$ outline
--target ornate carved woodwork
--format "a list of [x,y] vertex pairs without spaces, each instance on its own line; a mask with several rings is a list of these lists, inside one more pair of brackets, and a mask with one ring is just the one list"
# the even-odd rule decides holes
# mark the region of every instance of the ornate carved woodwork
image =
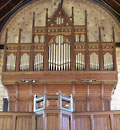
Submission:
[[[101,29],[99,28],[99,42],[89,42],[87,34],[87,13],[85,10],[85,25],[74,25],[74,8],[72,8],[72,14],[69,18],[60,4],[58,8],[55,12],[51,18],[49,18],[48,13],[48,9],[46,9],[46,26],[35,26],[35,13],[33,13],[32,41],[32,43],[21,43],[21,35],[22,31],[20,28],[19,34],[18,43],[7,43],[7,30],[6,33],[6,37],[4,55],[4,63],[2,77],[2,81],[8,90],[9,96],[10,107],[10,111],[33,111],[33,99],[35,94],[42,96],[46,91],[50,95],[57,95],[60,90],[65,96],[73,94],[73,104],[74,106],[73,111],[77,112],[84,111],[103,111],[110,110],[110,100],[111,94],[116,85],[117,79],[116,57],[114,29],[113,30],[113,42],[102,42],[101,37]],[[13,59],[15,59],[14,64],[11,63]]]
[[[19,33],[18,44],[12,43],[11,44],[7,43],[7,35],[8,31],[6,31],[5,52],[4,63],[4,67],[3,71],[13,71],[13,70],[6,68],[6,61],[8,54],[12,53],[16,53],[16,62],[14,71],[36,71],[36,64],[34,58],[35,60],[36,53],[40,53],[38,54],[41,55],[41,59],[39,59],[38,64],[43,64],[42,69],[37,70],[40,71],[76,71],[86,71],[93,71],[93,70],[97,71],[102,70],[100,71],[107,70],[116,70],[116,60],[115,41],[114,28],[112,29],[113,31],[113,42],[102,42],[101,39],[101,31],[99,27],[99,42],[89,42],[87,36],[87,13],[85,10],[85,25],[74,25],[74,8],[72,8],[72,15],[70,18],[61,7],[60,5],[58,8],[51,18],[48,17],[48,9],[46,9],[46,26],[35,26],[35,13],[33,13],[33,17],[32,38],[32,43],[21,43],[21,36],[22,30],[20,29]],[[21,55],[22,57],[23,53],[29,53],[29,61],[30,65],[26,70],[24,69],[20,69]],[[93,63],[91,62],[95,59],[90,59],[91,55],[95,55],[95,53],[97,54],[96,58],[97,62]],[[110,53],[112,57],[110,60],[105,55],[107,54]],[[94,67],[92,70],[91,67],[92,63]],[[80,70],[80,67],[83,62],[82,68]],[[105,56],[108,59],[108,61],[106,61]],[[106,68],[107,65],[112,66]],[[66,47],[68,43],[69,47]],[[81,57],[83,57],[84,55],[85,59]],[[107,62],[105,64],[104,61],[105,61]],[[82,60],[84,61],[79,61]]]

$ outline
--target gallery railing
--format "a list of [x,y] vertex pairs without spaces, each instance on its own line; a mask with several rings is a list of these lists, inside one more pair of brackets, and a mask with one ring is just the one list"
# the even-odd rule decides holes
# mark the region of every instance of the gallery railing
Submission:
[[53,110],[56,109],[63,110],[71,112],[73,112],[73,100],[72,95],[71,93],[70,97],[67,97],[63,96],[61,92],[60,91],[58,95],[47,95],[47,93],[44,94],[44,96],[37,98],[37,95],[34,95],[34,112],[42,111],[43,110],[47,110],[45,109],[49,110]]

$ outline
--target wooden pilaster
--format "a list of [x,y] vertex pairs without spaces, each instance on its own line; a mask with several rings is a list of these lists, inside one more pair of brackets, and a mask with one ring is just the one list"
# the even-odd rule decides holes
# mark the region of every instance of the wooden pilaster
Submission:
[[85,28],[86,26],[85,30],[86,28],[85,32],[86,30],[85,35],[85,39],[86,45],[85,58],[85,65],[86,71],[89,71],[90,67],[90,60],[89,56],[88,43],[87,30],[88,32],[87,27],[87,11],[85,11]]
[[48,28],[48,9],[46,9],[46,30],[45,41],[45,45],[44,58],[44,65],[43,63],[44,67],[44,71],[48,71],[48,65],[49,67],[48,62],[48,31],[47,26]]
[[4,49],[4,55],[3,68],[3,72],[7,71],[6,70],[7,60],[7,43],[8,33],[8,29],[6,29],[5,44]]
[[102,49],[102,45],[101,32],[101,28],[99,26],[99,67],[100,71],[103,71],[104,70],[104,66],[103,59],[104,59]]
[[32,86],[33,88],[32,83],[30,83],[30,101],[29,112],[32,112],[33,111],[32,106],[33,102],[31,101],[33,101],[32,94]]
[[18,110],[18,84],[16,82],[16,97],[15,108],[15,112],[19,111]]
[[20,53],[20,49],[21,37],[21,31],[23,30],[19,29],[19,33],[18,42],[18,47],[16,60],[16,71],[20,71],[20,56],[21,58]]
[[33,71],[34,69],[34,51],[33,53],[34,45],[34,33],[35,19],[35,11],[33,14],[33,19],[32,32],[32,41],[30,55],[30,71]]
[[70,50],[70,54],[71,52],[70,56],[71,64],[70,63],[71,69],[71,71],[75,71],[75,66],[76,58],[74,48],[75,37],[74,32],[74,7],[72,7],[72,28],[71,39],[71,43],[70,47],[71,45]]
[[105,108],[104,107],[104,82],[102,82],[101,87],[101,93],[102,105],[102,110],[103,112]]
[[91,84],[87,83],[87,111],[90,111],[89,99],[90,97],[90,85]]

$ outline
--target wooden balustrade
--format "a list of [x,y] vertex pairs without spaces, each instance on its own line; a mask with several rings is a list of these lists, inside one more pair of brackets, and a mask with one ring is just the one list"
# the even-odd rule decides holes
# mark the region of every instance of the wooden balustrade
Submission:
[[64,96],[63,96],[61,92],[60,91],[58,95],[47,95],[47,93],[44,94],[44,96],[37,98],[37,95],[34,95],[34,112],[38,112],[44,110],[51,110],[49,109],[54,110],[58,110],[56,109],[61,110],[63,110],[71,112],[73,112],[73,102],[72,93],[69,98]]

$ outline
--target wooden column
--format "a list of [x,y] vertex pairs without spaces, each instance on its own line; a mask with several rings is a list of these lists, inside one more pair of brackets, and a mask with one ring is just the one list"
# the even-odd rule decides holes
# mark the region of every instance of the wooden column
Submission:
[[46,10],[46,30],[45,41],[45,45],[44,58],[44,65],[43,63],[44,67],[44,71],[48,71],[49,70],[48,59],[48,52],[49,54],[48,49],[48,7]]
[[114,27],[112,27],[113,39],[113,45],[114,43],[113,48],[113,70],[116,71],[117,71],[117,67],[116,58],[116,47],[115,38]]
[[102,105],[102,111],[104,111],[104,82],[102,82],[101,87],[101,93]]
[[88,47],[88,43],[87,30],[88,32],[87,27],[87,11],[85,11],[85,32],[86,30],[85,35],[85,40],[86,44],[85,57],[85,65],[86,71],[89,71],[90,67],[90,60]]
[[101,33],[101,28],[99,26],[99,67],[100,71],[103,71],[104,69],[104,65],[103,61],[104,59],[102,50],[102,46]]
[[6,33],[5,42],[4,51],[4,55],[3,68],[3,72],[7,71],[6,70],[7,60],[7,45],[8,33],[8,29],[6,29]]
[[90,86],[88,82],[87,85],[87,111],[90,111],[89,101],[90,95]]
[[18,84],[16,82],[16,97],[15,108],[15,112],[19,111],[18,110]]
[[21,37],[21,31],[23,30],[19,29],[19,33],[18,42],[18,47],[16,60],[16,71],[20,71],[20,57],[21,57],[20,53],[20,49]]
[[32,95],[32,83],[30,83],[30,103],[29,108],[29,112],[30,112],[34,111],[32,109],[33,104],[32,106],[33,103],[32,100],[33,100]]
[[75,95],[75,82],[73,80],[72,85],[72,94],[74,98]]
[[35,11],[33,14],[33,19],[32,32],[32,41],[30,55],[30,71],[33,71],[34,69],[34,33],[35,19]]
[[70,63],[71,69],[71,71],[75,71],[75,66],[76,58],[74,48],[75,37],[74,34],[74,7],[72,7],[72,28],[71,39],[71,43],[70,47],[71,45],[70,50],[70,55],[71,53],[70,57],[71,65]]
[[74,100],[75,94],[75,82],[73,80],[72,85],[72,89],[73,101],[73,112],[75,109],[75,104]]

